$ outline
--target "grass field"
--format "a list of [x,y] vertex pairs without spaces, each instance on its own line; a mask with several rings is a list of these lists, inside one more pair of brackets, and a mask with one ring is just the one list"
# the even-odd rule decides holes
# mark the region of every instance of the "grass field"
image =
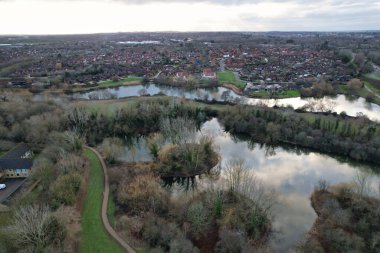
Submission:
[[371,79],[380,80],[380,74],[376,74],[378,75],[367,75],[367,77]]
[[98,252],[123,252],[119,245],[108,235],[103,226],[101,219],[101,214],[102,196],[104,188],[104,180],[102,168],[100,162],[95,154],[91,150],[85,149],[85,155],[90,161],[91,170],[88,185],[87,196],[82,215],[82,227],[80,251],[81,253]]
[[126,83],[137,82],[142,81],[144,79],[140,77],[128,77],[126,78],[122,78],[118,81],[115,81],[117,82],[111,80],[101,81],[97,84],[99,84],[99,86],[108,87],[118,86]]
[[[356,90],[356,95],[361,97],[365,98],[372,95],[373,97],[373,94],[366,89],[364,88],[362,88],[357,91]],[[339,85],[337,88],[337,93],[342,94],[350,95],[348,88],[346,85]],[[364,82],[366,86],[375,92],[375,93],[380,94],[380,91],[376,89],[373,85],[367,82]],[[380,105],[380,99],[376,97],[374,97],[374,103]]]
[[380,95],[380,89],[377,89],[372,83],[364,81],[365,85],[374,92]]
[[299,97],[300,95],[300,94],[299,90],[286,90],[288,91],[283,91],[279,92],[271,93],[267,91],[262,91],[254,92],[250,93],[250,96],[256,98],[272,98],[279,99],[286,98]]
[[236,80],[235,74],[231,71],[225,71],[223,72],[218,72],[217,74],[217,78],[219,82],[223,83],[227,83],[232,84],[236,86],[241,89],[244,89],[246,84],[246,83],[242,81]]

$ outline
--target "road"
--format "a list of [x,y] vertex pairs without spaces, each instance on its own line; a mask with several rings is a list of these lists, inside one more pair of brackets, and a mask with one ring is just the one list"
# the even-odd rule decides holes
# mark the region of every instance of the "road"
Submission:
[[2,184],[6,184],[6,188],[1,190],[0,191],[0,203],[4,202],[6,200],[11,197],[11,195],[19,189],[25,181],[25,178],[17,178],[15,179],[10,179],[0,180],[1,185]]
[[224,72],[225,70],[225,59],[223,58],[221,59],[220,59],[219,63],[220,67],[219,67],[221,72]]
[[104,177],[104,184],[105,188],[103,194],[103,199],[102,203],[101,216],[103,224],[105,228],[111,237],[112,237],[129,253],[136,253],[136,251],[126,242],[122,239],[112,227],[109,222],[107,214],[107,210],[109,198],[109,183],[107,169],[106,165],[102,157],[98,151],[90,147],[87,146],[85,147],[89,149],[95,153],[101,163],[103,169]]

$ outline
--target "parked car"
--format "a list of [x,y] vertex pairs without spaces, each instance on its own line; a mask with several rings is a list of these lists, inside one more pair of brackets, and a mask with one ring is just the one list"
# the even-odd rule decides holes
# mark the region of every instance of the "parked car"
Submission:
[[6,187],[6,185],[4,184],[0,184],[0,190],[7,188]]

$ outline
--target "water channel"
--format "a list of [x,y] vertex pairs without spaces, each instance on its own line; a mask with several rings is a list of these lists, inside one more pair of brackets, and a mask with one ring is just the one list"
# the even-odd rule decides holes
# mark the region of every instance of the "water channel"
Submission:
[[77,99],[94,99],[125,98],[146,95],[150,95],[150,96],[162,94],[163,95],[175,97],[182,97],[193,100],[218,101],[228,101],[234,103],[248,104],[252,105],[261,103],[270,106],[292,106],[295,110],[304,106],[308,106],[310,111],[330,111],[340,113],[344,111],[351,116],[357,116],[358,113],[362,113],[366,115],[372,120],[380,121],[380,106],[375,104],[366,102],[364,98],[358,98],[354,99],[343,95],[339,95],[335,97],[325,97],[321,99],[307,98],[302,98],[298,97],[294,98],[278,99],[257,99],[241,96],[228,89],[223,87],[194,89],[186,89],[177,87],[161,86],[153,84],[146,85],[124,86],[116,88],[111,88],[83,93],[72,95]]

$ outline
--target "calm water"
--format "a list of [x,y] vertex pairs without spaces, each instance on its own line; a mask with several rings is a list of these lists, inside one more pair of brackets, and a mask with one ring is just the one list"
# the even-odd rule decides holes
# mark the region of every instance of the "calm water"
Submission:
[[375,104],[366,102],[364,98],[351,99],[343,95],[339,95],[335,97],[326,97],[322,99],[316,99],[310,98],[306,99],[298,97],[297,98],[277,99],[258,99],[248,98],[238,95],[232,91],[223,87],[207,89],[186,89],[175,87],[158,86],[158,85],[153,84],[148,85],[124,86],[116,88],[112,88],[79,94],[74,95],[74,98],[90,99],[124,98],[145,95],[152,95],[163,94],[174,97],[182,97],[193,100],[197,99],[202,100],[230,101],[236,103],[255,105],[254,104],[262,103],[271,106],[285,106],[289,105],[296,109],[308,105],[311,111],[326,111],[330,110],[334,112],[340,113],[344,111],[351,116],[356,116],[359,112],[363,113],[373,120],[380,121],[380,106]]
[[[306,234],[314,223],[316,215],[311,206],[309,198],[314,189],[320,179],[325,179],[331,184],[352,181],[357,173],[370,173],[373,193],[376,194],[375,190],[380,182],[379,176],[372,171],[380,170],[374,166],[360,165],[355,165],[351,163],[338,160],[329,156],[305,150],[293,148],[279,147],[271,148],[257,144],[253,144],[248,141],[238,139],[225,132],[216,118],[204,123],[201,129],[202,133],[214,136],[215,143],[219,150],[221,155],[222,168],[230,160],[236,158],[243,158],[248,166],[253,169],[258,179],[262,180],[265,186],[269,188],[273,188],[278,194],[278,203],[273,210],[275,233],[271,243],[276,252],[285,252],[296,245]],[[124,160],[145,161],[151,159],[144,140],[140,139],[133,152],[127,148],[125,153]],[[211,182],[206,178],[198,180],[198,188]],[[222,176],[216,183],[222,184],[223,180],[223,170]]]

